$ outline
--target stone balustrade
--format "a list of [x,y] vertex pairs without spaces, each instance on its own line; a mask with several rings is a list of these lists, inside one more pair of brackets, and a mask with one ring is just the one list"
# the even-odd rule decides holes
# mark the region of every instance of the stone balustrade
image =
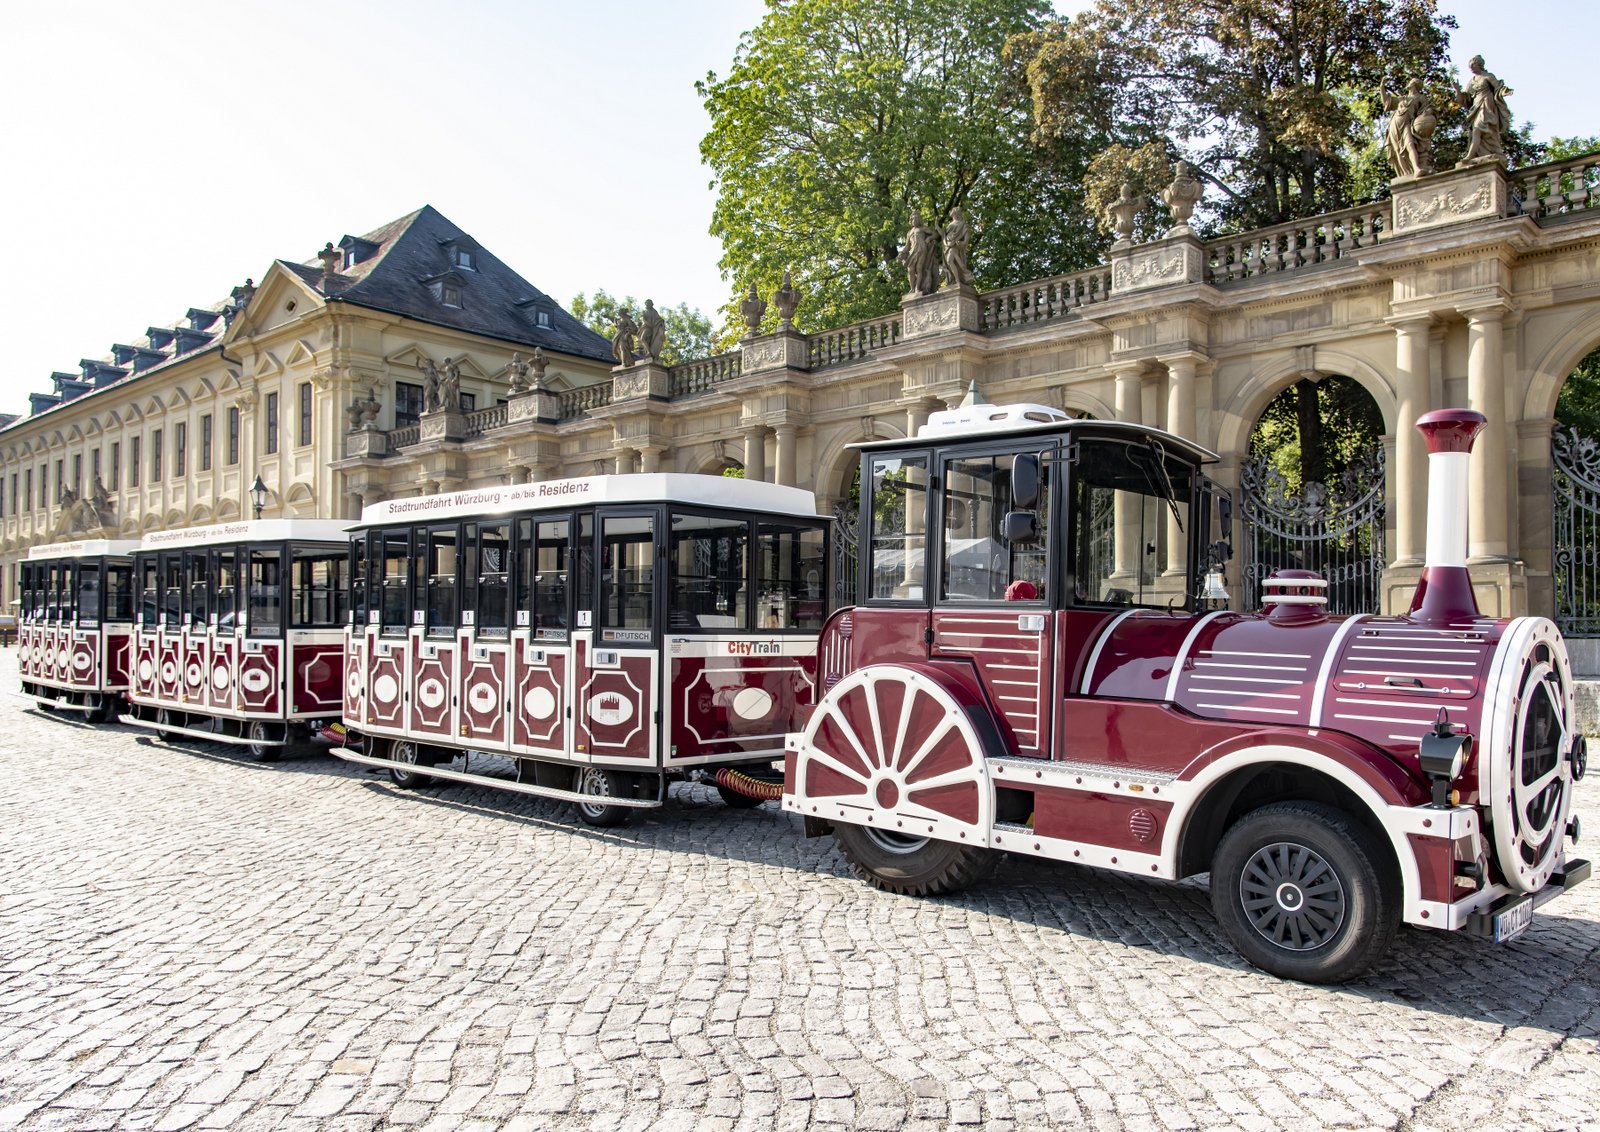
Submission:
[[1539,220],[1582,211],[1600,205],[1600,152],[1583,155],[1514,171],[1508,175],[1513,188],[1512,209]]
[[420,424],[400,427],[387,433],[389,451],[393,451],[399,448],[414,445],[420,442],[421,432]]
[[724,382],[740,376],[741,370],[742,351],[737,350],[703,359],[682,363],[670,368],[669,395],[673,397],[691,396],[707,391]]
[[807,354],[809,368],[815,370],[856,360],[866,356],[873,351],[898,342],[902,332],[902,320],[899,312],[891,315],[854,323],[841,328],[808,335]]
[[1376,246],[1390,228],[1390,205],[1382,201],[1206,242],[1207,282],[1219,284],[1298,270],[1346,257],[1358,249]]
[[990,332],[1024,324],[1056,319],[1072,314],[1084,306],[1108,300],[1111,293],[1111,269],[1105,266],[1097,266],[1090,269],[983,293],[980,297],[980,330]]
[[612,398],[612,384],[604,382],[559,393],[560,414],[559,419],[564,420],[575,418],[592,409],[610,405]]
[[466,414],[466,436],[471,437],[481,435],[485,432],[506,425],[508,416],[508,405],[502,403]]

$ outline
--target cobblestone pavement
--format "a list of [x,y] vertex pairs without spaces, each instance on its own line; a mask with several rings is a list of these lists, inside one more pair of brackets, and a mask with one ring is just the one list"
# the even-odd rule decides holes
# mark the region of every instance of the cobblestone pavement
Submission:
[[[0,728],[0,1128],[646,1128],[650,1129],[1245,1128],[1363,1127],[1421,1129],[1596,1127],[1600,1064],[1600,881],[1580,888],[1540,914],[1526,939],[1506,948],[1407,930],[1381,970],[1338,990],[1285,983],[1243,967],[1213,925],[1203,884],[1166,885],[1014,860],[991,887],[951,899],[919,900],[882,894],[850,877],[828,838],[808,841],[776,806],[734,813],[697,787],[621,831],[589,830],[558,805],[473,787],[401,793],[376,776],[319,754],[265,767],[219,746],[164,747],[123,728],[89,728],[39,714],[5,696]],[[1579,794],[1590,828],[1600,830],[1600,788],[1590,779]],[[15,687],[14,653],[0,653],[0,687]]]

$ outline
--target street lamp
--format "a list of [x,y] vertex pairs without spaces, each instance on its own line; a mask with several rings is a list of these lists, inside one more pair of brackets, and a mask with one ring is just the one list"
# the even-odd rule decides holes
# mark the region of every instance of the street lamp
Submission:
[[269,497],[269,490],[258,473],[249,491],[255,519],[259,520]]

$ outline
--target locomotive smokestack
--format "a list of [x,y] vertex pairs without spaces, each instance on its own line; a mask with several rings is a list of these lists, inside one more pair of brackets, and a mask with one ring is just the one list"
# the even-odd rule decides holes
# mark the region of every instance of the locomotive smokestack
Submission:
[[1415,424],[1427,443],[1429,458],[1426,554],[1423,574],[1411,606],[1411,615],[1421,621],[1442,621],[1476,618],[1479,614],[1467,569],[1468,465],[1473,441],[1486,424],[1486,418],[1475,410],[1445,409],[1425,413]]

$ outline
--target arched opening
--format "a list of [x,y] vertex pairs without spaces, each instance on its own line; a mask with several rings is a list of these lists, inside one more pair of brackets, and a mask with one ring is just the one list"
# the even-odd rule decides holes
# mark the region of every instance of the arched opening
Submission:
[[1360,383],[1341,374],[1292,383],[1268,403],[1252,430],[1246,461],[1241,471],[1242,571],[1246,608],[1259,606],[1261,583],[1275,571],[1290,568],[1316,570],[1328,583],[1328,610],[1333,613],[1370,613],[1379,611],[1385,555],[1384,422],[1380,405]]
[[1551,573],[1554,589],[1554,619],[1567,637],[1600,638],[1600,545],[1600,347],[1579,360],[1560,388],[1555,411],[1556,422],[1551,441],[1552,509]]

